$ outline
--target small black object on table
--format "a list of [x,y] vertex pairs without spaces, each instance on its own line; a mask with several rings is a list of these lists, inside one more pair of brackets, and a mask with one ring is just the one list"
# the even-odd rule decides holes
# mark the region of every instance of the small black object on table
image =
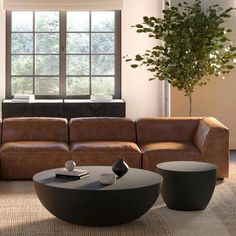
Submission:
[[205,208],[208,204],[213,194],[215,188],[216,182],[216,166],[213,164],[203,162],[187,161],[171,161],[169,162],[165,162],[158,164],[156,170],[163,178],[163,184],[161,192],[162,197],[168,208],[177,210],[188,211],[201,210]]
[[126,162],[122,159],[117,159],[119,160],[116,160],[112,166],[112,170],[118,177],[122,177],[124,175],[128,172],[129,167]]
[[59,169],[53,169],[41,172],[33,176],[34,186],[39,199],[46,209],[51,213],[57,217],[68,222],[76,224],[95,226],[106,226],[122,224],[138,218],[151,208],[157,199],[159,195],[162,182],[162,178],[159,174],[149,171],[132,168],[122,177],[117,179],[116,183],[109,185],[102,185],[99,180],[101,173],[113,173],[111,167],[107,166],[81,166],[81,169],[87,170],[90,174],[89,177],[79,180],[67,180],[55,177],[55,171]]

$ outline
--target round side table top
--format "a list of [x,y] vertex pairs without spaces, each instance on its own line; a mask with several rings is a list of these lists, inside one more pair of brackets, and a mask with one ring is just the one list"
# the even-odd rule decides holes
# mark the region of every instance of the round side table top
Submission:
[[67,179],[59,178],[55,176],[55,172],[57,169],[46,170],[36,174],[33,176],[33,180],[38,183],[45,185],[49,187],[53,187],[66,189],[83,190],[97,190],[101,191],[114,190],[121,190],[134,189],[141,188],[158,184],[162,183],[162,178],[159,174],[146,170],[133,168],[129,168],[128,172],[122,177],[117,179],[116,183],[109,185],[104,185],[99,182],[100,174],[105,173],[113,173],[111,166],[80,166],[79,169],[86,170],[90,173],[90,176],[79,180],[71,180]]
[[210,163],[193,161],[170,161],[168,162],[164,162],[157,165],[157,168],[168,171],[181,172],[198,172],[207,171],[216,170],[216,165]]

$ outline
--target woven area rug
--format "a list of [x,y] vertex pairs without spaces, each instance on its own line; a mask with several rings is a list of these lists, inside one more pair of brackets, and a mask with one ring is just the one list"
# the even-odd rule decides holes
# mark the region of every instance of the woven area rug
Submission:
[[87,227],[70,224],[56,218],[47,211],[40,203],[34,191],[32,181],[0,181],[0,236],[12,236],[16,235],[29,236],[39,235],[50,236],[55,235],[59,236],[64,235],[93,236],[97,235],[108,236],[143,236],[148,236],[155,235],[160,236],[165,235],[172,236],[221,236],[236,235],[236,165],[230,165],[230,178],[218,183],[210,203],[206,209],[202,211],[188,212],[175,211],[167,208],[160,197],[156,203],[145,215],[134,221],[123,225],[110,227]]

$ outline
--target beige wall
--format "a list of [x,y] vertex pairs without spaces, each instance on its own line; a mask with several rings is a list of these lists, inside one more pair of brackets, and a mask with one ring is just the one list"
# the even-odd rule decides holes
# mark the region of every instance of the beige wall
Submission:
[[[133,70],[123,59],[122,64],[122,97],[125,99],[127,108],[127,116],[133,118],[144,116],[151,116],[162,115],[162,103],[163,99],[162,94],[162,83],[158,81],[148,82],[149,74],[145,68]],[[150,40],[147,36],[136,33],[134,28],[131,28],[131,25],[141,22],[144,15],[148,15],[161,16],[162,4],[162,0],[124,0],[124,7],[122,15],[122,55],[132,55],[143,52],[148,48],[150,48],[154,46],[156,42]],[[4,12],[2,9],[2,0],[0,0],[0,99],[2,100],[5,95],[5,21]],[[0,116],[1,114],[1,106],[0,108]]]
[[[236,66],[229,75],[227,75],[225,80],[215,77],[211,77],[211,81],[204,88],[198,87],[196,88],[193,95],[193,116],[213,116],[217,118],[229,128],[230,132],[230,145],[231,149],[236,149]],[[188,102],[186,97],[184,97],[184,93],[180,92],[175,89],[171,89],[171,116],[188,116]],[[236,0],[229,0],[225,1],[219,0],[203,0],[204,6],[217,3],[222,6],[223,2],[225,7],[229,7],[231,6],[236,7]],[[227,26],[234,30],[232,34],[231,38],[236,46],[236,31],[235,27],[236,17],[236,12],[233,12],[231,19],[227,22]],[[172,0],[172,4],[176,2],[176,0]]]

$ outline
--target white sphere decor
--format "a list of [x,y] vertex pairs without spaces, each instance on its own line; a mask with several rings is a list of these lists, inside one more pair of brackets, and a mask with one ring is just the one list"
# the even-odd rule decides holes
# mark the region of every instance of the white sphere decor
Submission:
[[69,172],[73,171],[76,166],[76,163],[74,161],[70,160],[68,160],[67,162],[66,160],[65,167]]

